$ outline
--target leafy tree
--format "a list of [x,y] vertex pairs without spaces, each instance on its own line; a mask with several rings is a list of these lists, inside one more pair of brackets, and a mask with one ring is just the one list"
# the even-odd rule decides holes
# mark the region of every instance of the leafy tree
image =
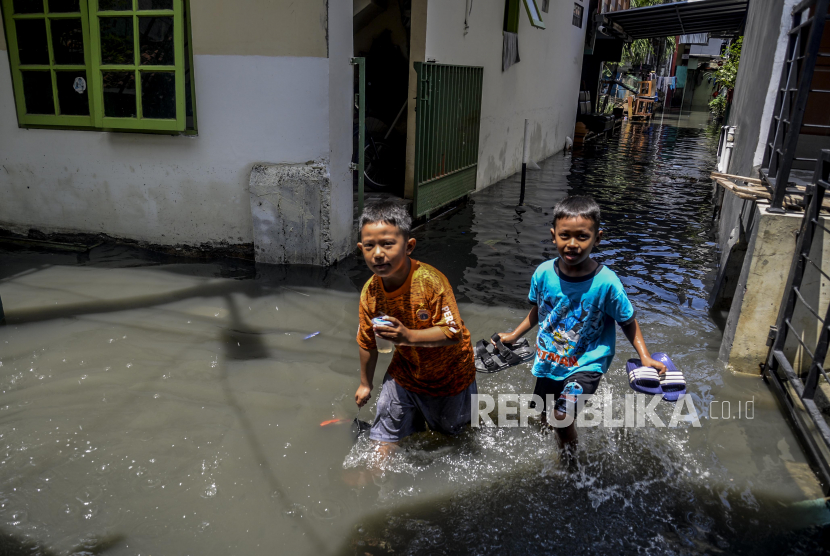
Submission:
[[[638,39],[627,45],[623,51],[622,62],[636,66],[645,63],[648,59],[650,55],[656,55],[660,47],[661,41],[666,40],[665,57],[670,52],[674,51],[676,46],[674,37],[664,37],[666,38],[642,39]],[[630,8],[637,8],[667,3],[662,0],[631,0]]]
[[743,37],[740,37],[727,48],[723,64],[714,72],[705,72],[704,77],[713,79],[715,88],[722,92],[709,103],[709,108],[716,116],[721,117],[725,114],[727,103],[727,98],[725,94],[734,89],[736,81],[741,54]]
[[713,78],[716,87],[725,88],[729,90],[733,90],[735,86],[741,54],[743,37],[741,36],[729,46],[725,54],[725,59],[720,67],[714,72],[708,72],[704,75],[708,78]]

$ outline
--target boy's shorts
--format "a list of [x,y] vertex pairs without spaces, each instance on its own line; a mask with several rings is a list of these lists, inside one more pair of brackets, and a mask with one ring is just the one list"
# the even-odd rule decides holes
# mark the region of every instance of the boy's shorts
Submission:
[[[590,395],[594,394],[604,373],[597,372],[577,372],[562,380],[557,380],[545,377],[537,377],[533,393],[541,398],[543,402],[542,412],[546,413],[547,396],[551,395],[556,398],[554,410],[564,413],[571,411],[576,415],[577,401],[577,395]],[[535,408],[535,403],[531,402],[530,406]]]
[[457,434],[471,422],[471,396],[477,393],[477,386],[475,381],[462,392],[454,396],[432,396],[410,392],[402,387],[387,373],[384,377],[381,392],[378,398],[375,418],[369,436],[373,441],[396,442],[416,432],[425,431],[427,424],[431,430],[451,435]]

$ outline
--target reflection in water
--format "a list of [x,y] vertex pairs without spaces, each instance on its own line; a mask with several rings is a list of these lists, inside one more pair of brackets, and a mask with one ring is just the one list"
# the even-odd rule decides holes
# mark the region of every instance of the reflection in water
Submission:
[[[667,351],[686,374],[703,427],[591,428],[581,431],[581,470],[570,474],[561,465],[553,437],[528,428],[470,430],[453,439],[430,433],[414,435],[388,463],[387,474],[357,482],[372,451],[365,437],[354,443],[348,425],[318,426],[325,420],[355,418],[353,394],[358,378],[356,331],[358,292],[368,274],[361,260],[351,259],[332,269],[269,267],[228,262],[198,263],[111,246],[96,247],[87,257],[19,251],[0,253],[0,290],[9,325],[0,329],[0,531],[33,554],[67,553],[91,538],[113,539],[105,553],[258,554],[525,553],[814,553],[830,514],[816,500],[822,494],[765,384],[758,378],[726,374],[716,362],[720,335],[703,304],[715,261],[708,176],[717,139],[704,127],[629,126],[605,148],[548,159],[540,171],[530,172],[525,206],[517,210],[518,180],[513,178],[479,193],[461,210],[418,229],[416,257],[438,267],[455,285],[461,312],[475,340],[516,324],[526,310],[527,283],[536,264],[555,255],[549,232],[551,207],[568,192],[594,195],[603,206],[605,238],[597,257],[621,275],[651,348]],[[479,391],[490,394],[533,392],[529,364],[479,378]],[[633,351],[620,336],[618,355],[599,391],[612,395],[614,416],[622,414],[622,395],[630,391],[622,367]],[[755,399],[753,419],[727,419],[719,402],[737,403]],[[667,423],[673,407],[662,402],[656,412]],[[361,410],[360,419],[371,420],[374,405]]]

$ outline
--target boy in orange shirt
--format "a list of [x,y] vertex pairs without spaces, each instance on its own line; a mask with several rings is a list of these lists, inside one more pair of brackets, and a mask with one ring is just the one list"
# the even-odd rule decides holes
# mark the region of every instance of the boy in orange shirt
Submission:
[[[391,341],[395,346],[395,351],[383,381],[369,438],[390,446],[382,448],[385,452],[406,436],[429,428],[447,434],[456,434],[471,422],[471,396],[477,392],[473,354],[469,333],[459,315],[452,288],[444,275],[429,265],[409,259],[417,241],[410,237],[411,219],[405,209],[392,201],[383,201],[366,207],[359,221],[361,238],[358,246],[374,276],[366,283],[361,294],[359,312],[360,324],[357,337],[360,353],[361,382],[355,394],[356,403],[360,408],[370,399],[378,354],[375,336]],[[381,316],[390,326],[373,324],[372,319]]]

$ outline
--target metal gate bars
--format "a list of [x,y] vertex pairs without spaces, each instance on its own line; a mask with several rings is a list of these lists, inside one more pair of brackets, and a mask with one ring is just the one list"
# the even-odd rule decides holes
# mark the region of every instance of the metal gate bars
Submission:
[[[795,154],[802,128],[813,128],[830,129],[830,126],[819,124],[802,124],[810,93],[827,94],[830,90],[810,89],[818,58],[830,56],[825,53],[819,53],[830,0],[803,0],[792,10],[792,24],[773,115],[761,170],[761,176],[774,190],[770,211],[784,213],[782,206],[794,161],[815,162],[813,158],[796,157]],[[792,193],[801,193],[795,189]]]
[[415,141],[413,217],[427,216],[442,206],[475,190],[479,145],[483,68],[479,67],[447,65],[415,62],[414,66],[417,76],[416,131]]
[[[815,395],[821,379],[830,383],[824,364],[830,339],[830,304],[823,318],[816,308],[809,305],[802,292],[804,274],[809,265],[815,268],[821,276],[830,281],[830,276],[821,267],[821,259],[816,261],[811,258],[811,249],[816,233],[830,232],[820,221],[820,211],[830,180],[830,150],[823,150],[818,160],[814,176],[815,185],[808,186],[805,198],[807,205],[800,229],[795,255],[790,271],[776,326],[770,328],[771,345],[766,362],[762,367],[764,378],[773,385],[773,389],[784,406],[799,437],[805,446],[820,474],[826,491],[830,488],[830,427],[815,402]],[[801,336],[805,330],[797,330],[792,323],[797,303],[801,304],[821,325],[816,346],[808,346]],[[791,336],[812,361],[806,373],[797,373],[785,352],[785,344]],[[821,246],[825,237],[819,234],[818,242]]]

